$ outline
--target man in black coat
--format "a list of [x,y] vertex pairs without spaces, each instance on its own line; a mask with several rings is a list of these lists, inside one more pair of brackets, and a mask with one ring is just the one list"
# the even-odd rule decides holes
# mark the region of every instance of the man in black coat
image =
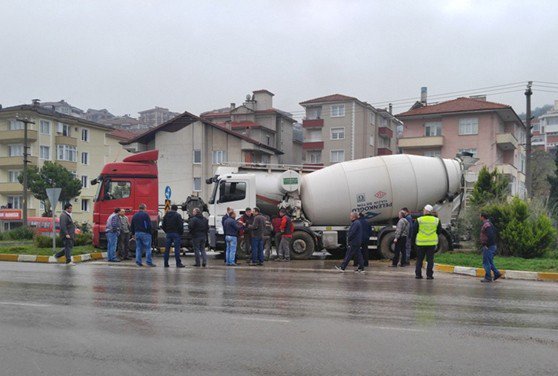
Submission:
[[361,251],[360,250],[362,239],[362,225],[358,219],[359,215],[355,212],[350,212],[350,219],[352,223],[349,229],[347,236],[347,242],[348,246],[345,257],[341,265],[339,266],[336,265],[335,268],[340,271],[344,271],[352,258],[356,255],[358,266],[358,268],[354,271],[360,273],[364,273],[364,263]]
[[65,260],[66,265],[75,265],[72,261],[71,254],[75,239],[75,233],[76,227],[71,215],[73,207],[70,203],[64,204],[64,210],[60,216],[60,236],[62,239],[64,248],[53,256],[57,259],[65,255],[66,262]]
[[183,219],[181,215],[177,213],[178,207],[177,205],[172,205],[170,210],[164,215],[162,223],[162,228],[166,235],[166,244],[164,256],[164,267],[169,267],[169,261],[170,247],[174,242],[174,254],[177,268],[183,268],[184,266],[181,261],[180,257],[181,241],[181,236],[184,231]]
[[199,267],[201,262],[201,266],[206,267],[207,263],[207,255],[205,249],[206,241],[209,228],[208,220],[203,216],[200,209],[196,208],[193,211],[193,215],[189,222],[189,231],[192,237],[192,241],[195,254],[195,263],[193,266]]

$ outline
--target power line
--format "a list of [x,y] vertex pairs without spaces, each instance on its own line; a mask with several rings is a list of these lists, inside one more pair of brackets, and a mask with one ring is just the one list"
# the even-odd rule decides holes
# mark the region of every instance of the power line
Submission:
[[534,81],[534,83],[550,84],[551,85],[558,85],[558,83],[551,82],[541,81]]

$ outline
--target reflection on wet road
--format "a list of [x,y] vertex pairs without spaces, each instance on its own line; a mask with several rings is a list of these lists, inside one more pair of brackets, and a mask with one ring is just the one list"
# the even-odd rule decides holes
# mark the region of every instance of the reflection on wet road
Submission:
[[0,263],[0,363],[8,374],[243,374],[478,374],[557,374],[558,367],[558,284],[506,280],[486,286],[474,278],[437,274],[434,281],[414,280],[412,270],[374,267],[365,275],[331,272],[332,263],[324,260],[300,261],[291,265],[271,264],[263,268],[225,268],[217,259],[208,269],[188,268],[182,270],[84,264],[72,268],[56,265]]

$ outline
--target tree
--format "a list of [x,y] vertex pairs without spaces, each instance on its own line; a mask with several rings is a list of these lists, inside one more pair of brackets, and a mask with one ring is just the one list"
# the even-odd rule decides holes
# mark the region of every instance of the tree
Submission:
[[[71,172],[59,164],[47,161],[40,169],[36,166],[30,166],[27,170],[28,186],[30,191],[36,199],[40,200],[44,204],[45,212],[43,215],[49,216],[51,211],[51,207],[46,194],[46,188],[57,187],[62,189],[59,200],[61,202],[68,202],[72,199],[80,195],[82,186],[81,181],[75,177]],[[19,174],[18,181],[23,184],[23,174]]]
[[556,166],[551,154],[543,150],[537,150],[531,154],[532,164],[532,197],[549,197],[551,186],[550,180],[557,177],[555,172]]
[[469,198],[470,203],[477,207],[483,206],[485,204],[492,201],[504,201],[507,197],[509,193],[508,184],[508,178],[501,173],[496,169],[490,172],[486,166],[483,166],[478,175],[477,181]]
[[554,217],[558,217],[558,150],[556,150],[554,158],[554,170],[555,172],[553,176],[548,176],[547,179],[550,186],[549,192],[548,207],[551,212],[552,212]]

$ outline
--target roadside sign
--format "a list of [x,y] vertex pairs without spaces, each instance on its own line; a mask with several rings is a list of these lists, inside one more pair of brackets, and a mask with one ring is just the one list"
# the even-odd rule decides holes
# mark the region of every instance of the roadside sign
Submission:
[[55,253],[56,243],[55,211],[61,192],[62,188],[47,188],[46,190],[47,196],[51,205],[52,217],[52,252]]
[[171,202],[169,199],[166,199],[165,202],[165,207],[164,209],[165,213],[169,211],[170,210]]
[[171,190],[170,186],[166,186],[165,191],[165,196],[166,200],[170,200],[172,191]]
[[22,219],[22,210],[18,209],[1,209],[0,212],[0,220],[7,221],[17,221]]

